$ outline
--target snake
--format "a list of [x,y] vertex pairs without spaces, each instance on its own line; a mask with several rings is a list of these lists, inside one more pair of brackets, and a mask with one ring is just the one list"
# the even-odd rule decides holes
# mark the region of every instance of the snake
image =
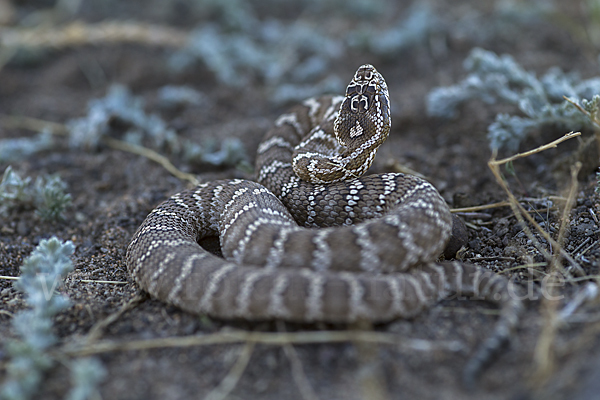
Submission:
[[[506,342],[516,326],[523,307],[513,282],[478,266],[457,261],[437,261],[452,232],[452,218],[448,205],[432,184],[418,177],[401,173],[388,173],[364,176],[392,128],[389,91],[382,74],[368,63],[358,68],[347,87],[345,95],[310,98],[278,117],[257,148],[256,180],[233,179],[209,181],[174,195],[152,210],[135,233],[127,249],[126,262],[129,272],[139,287],[153,297],[192,313],[227,320],[280,320],[304,323],[322,322],[351,324],[356,322],[385,323],[400,318],[414,317],[441,300],[455,296],[471,296],[498,304],[501,311],[496,326],[467,363],[465,376],[473,377]],[[218,236],[222,257],[205,250],[199,243],[205,238]]]

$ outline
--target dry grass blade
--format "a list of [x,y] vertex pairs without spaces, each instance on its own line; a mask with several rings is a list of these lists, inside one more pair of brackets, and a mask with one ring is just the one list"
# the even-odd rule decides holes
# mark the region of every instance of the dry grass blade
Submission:
[[529,151],[523,153],[519,153],[509,157],[500,160],[496,160],[492,159],[489,163],[493,163],[499,165],[505,164],[509,162],[513,161],[517,159],[527,157],[532,155],[552,148],[556,148],[558,144],[559,144],[565,141],[581,135],[581,132],[569,132],[560,138],[553,141],[547,144],[538,147]]
[[148,297],[144,294],[137,294],[134,298],[127,302],[116,312],[112,314],[95,324],[90,330],[86,338],[86,342],[89,344],[96,341],[102,334],[106,328],[117,320],[126,312],[134,308]]
[[[534,226],[539,233],[550,243],[553,249],[559,249],[561,256],[568,260],[575,273],[580,277],[584,274],[583,270],[575,260],[543,229],[539,225],[526,209],[519,203],[503,178],[499,168],[502,164],[546,150],[555,147],[560,143],[566,140],[579,136],[580,132],[571,132],[552,142],[527,152],[518,154],[501,160],[496,160],[494,154],[488,162],[488,166],[494,175],[498,183],[506,193],[509,199],[510,205],[515,216],[521,224],[525,233],[535,246],[550,263],[552,260],[552,255],[547,252],[531,231],[525,222],[525,219]],[[570,277],[570,273],[560,267],[561,271],[565,276]]]
[[158,163],[170,173],[179,179],[188,181],[195,186],[199,184],[199,182],[193,174],[182,172],[173,165],[168,158],[148,148],[111,138],[107,137],[103,137],[102,141],[107,144],[112,148],[143,156]]
[[[288,343],[282,345],[284,353],[290,362],[292,376],[299,390],[301,395],[304,400],[318,400],[318,396],[310,384],[304,372],[301,361],[293,345]],[[285,324],[281,321],[277,321],[277,329],[281,332],[286,332]]]
[[488,204],[477,206],[466,207],[460,208],[455,208],[449,210],[453,213],[468,212],[473,212],[485,210],[495,208],[510,206],[510,202],[508,201],[501,201],[503,202],[491,203],[493,204]]
[[147,45],[181,48],[187,43],[188,33],[173,28],[154,24],[148,24],[137,22],[116,22],[112,21],[89,24],[79,21],[75,21],[69,24],[59,27],[48,26],[44,25],[31,28],[18,28],[0,27],[0,71],[16,55],[19,48],[54,48],[59,49],[91,44],[128,43],[136,43]]
[[310,384],[304,372],[301,362],[295,349],[292,345],[288,343],[283,345],[283,349],[286,356],[290,362],[292,374],[294,381],[298,387],[301,395],[304,400],[318,400],[316,393]]
[[118,351],[144,350],[162,348],[187,347],[220,344],[226,344],[250,342],[272,345],[320,343],[363,342],[377,343],[397,346],[403,349],[418,351],[447,351],[456,352],[464,350],[463,344],[456,341],[430,341],[419,339],[409,339],[397,335],[380,332],[338,331],[296,332],[291,333],[283,332],[276,333],[237,331],[233,332],[221,332],[213,334],[166,338],[117,342],[108,341],[95,343],[90,345],[76,345],[63,347],[60,351],[70,356],[83,356]]
[[124,285],[128,283],[129,282],[123,281],[116,281],[98,280],[94,280],[82,279],[78,281],[82,283],[94,283],[107,284]]
[[581,167],[581,163],[577,162],[571,169],[571,183],[567,200],[563,210],[557,241],[558,246],[553,248],[554,252],[550,268],[550,275],[544,288],[543,286],[544,294],[541,305],[543,320],[543,327],[534,352],[534,358],[535,370],[533,378],[535,383],[539,385],[546,383],[552,374],[555,368],[555,337],[559,326],[558,301],[564,296],[558,296],[557,288],[560,284],[561,279],[560,272],[561,250],[565,232],[570,220],[569,216],[575,201],[578,186],[577,175]]
[[[174,176],[181,180],[190,182],[194,187],[200,183],[193,174],[186,173],[178,169],[172,164],[168,158],[146,147],[133,144],[105,136],[103,136],[102,142],[115,149],[128,152],[145,157],[159,164]],[[21,128],[39,132],[49,128],[53,134],[68,135],[68,129],[62,124],[29,117],[5,116],[0,116],[0,123],[4,126],[15,128]]]
[[50,47],[58,49],[90,44],[123,43],[138,43],[146,45],[173,47],[181,47],[186,44],[188,36],[186,32],[171,27],[137,22],[123,22],[108,21],[90,24],[79,21],[75,21],[63,26],[57,27],[40,26],[31,28],[0,28],[0,47],[8,48],[23,47]]
[[247,366],[253,351],[255,343],[247,342],[243,347],[238,358],[233,366],[225,377],[218,386],[205,397],[205,400],[222,400],[228,397],[232,390],[235,388]]
[[68,135],[68,130],[64,124],[23,116],[4,115],[0,115],[0,124],[6,128],[19,129],[25,129],[37,132],[41,132],[48,128],[53,134]]

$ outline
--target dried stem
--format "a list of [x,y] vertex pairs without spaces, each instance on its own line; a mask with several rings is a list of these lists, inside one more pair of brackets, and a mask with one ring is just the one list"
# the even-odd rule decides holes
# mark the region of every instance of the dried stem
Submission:
[[[531,231],[525,222],[525,219],[534,226],[539,233],[551,244],[553,249],[558,249],[563,257],[568,260],[577,275],[580,276],[584,274],[583,270],[575,260],[543,229],[539,225],[531,215],[521,206],[503,178],[501,174],[499,166],[510,161],[537,153],[554,147],[565,140],[579,136],[580,132],[574,133],[571,132],[556,140],[548,144],[539,147],[530,151],[500,160],[496,160],[494,154],[488,162],[488,166],[494,175],[498,183],[506,193],[509,199],[510,205],[515,216],[521,224],[525,233],[535,246],[550,263],[552,260],[552,255],[547,252]],[[570,277],[569,273],[560,267],[561,271],[565,276]]]
[[534,362],[536,369],[534,373],[534,380],[539,386],[548,380],[555,368],[555,341],[557,330],[559,326],[558,305],[560,297],[557,294],[557,286],[560,285],[561,277],[559,273],[561,262],[561,251],[565,232],[570,220],[569,216],[575,201],[578,186],[577,175],[581,167],[581,163],[577,162],[571,169],[571,183],[567,200],[562,213],[561,223],[557,239],[557,243],[558,247],[553,248],[553,257],[550,266],[550,275],[544,288],[546,295],[543,297],[541,305],[541,313],[543,317],[543,326],[534,353]]
[[255,345],[253,342],[246,342],[241,351],[239,356],[227,375],[223,379],[218,386],[209,393],[205,398],[205,400],[222,400],[228,397],[239,381],[248,364]]
[[[128,152],[145,157],[158,163],[170,173],[181,180],[187,181],[196,186],[199,182],[193,174],[186,173],[176,168],[167,157],[162,155],[155,151],[148,148],[130,143],[105,136],[101,138],[103,143],[114,149]],[[58,123],[27,117],[2,116],[0,120],[4,126],[8,126],[14,128],[23,128],[38,132],[42,131],[49,128],[53,134],[68,135],[68,131],[65,125]]]
[[397,335],[380,332],[360,331],[326,331],[304,332],[280,332],[276,333],[258,332],[235,331],[203,335],[117,342],[109,341],[99,342],[88,345],[75,345],[63,347],[60,351],[69,356],[83,356],[118,351],[146,350],[160,348],[184,347],[251,342],[272,345],[295,344],[326,343],[354,342],[358,341],[393,345],[402,348],[415,351],[428,351],[441,350],[454,352],[464,350],[464,346],[456,341],[430,341],[418,339],[410,339]]

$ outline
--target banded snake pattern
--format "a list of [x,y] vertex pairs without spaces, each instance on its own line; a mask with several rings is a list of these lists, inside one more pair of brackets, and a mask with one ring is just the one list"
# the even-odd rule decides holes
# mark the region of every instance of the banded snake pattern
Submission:
[[[388,88],[383,77],[373,66],[366,64],[358,69],[343,96],[327,96],[309,99],[278,118],[259,146],[256,163],[257,182],[245,180],[220,180],[206,183],[174,195],[153,210],[135,233],[127,251],[126,261],[129,270],[138,285],[152,296],[190,312],[225,319],[265,320],[274,319],[302,322],[350,323],[356,321],[384,322],[416,315],[440,300],[456,294],[474,296],[499,304],[502,310],[496,327],[468,362],[464,377],[471,380],[509,337],[523,308],[513,283],[477,266],[458,262],[435,262],[447,243],[452,227],[452,217],[444,200],[433,186],[420,178],[399,173],[363,176],[373,161],[376,151],[389,135],[391,121]],[[197,242],[206,236],[218,236],[224,259],[203,249]]]

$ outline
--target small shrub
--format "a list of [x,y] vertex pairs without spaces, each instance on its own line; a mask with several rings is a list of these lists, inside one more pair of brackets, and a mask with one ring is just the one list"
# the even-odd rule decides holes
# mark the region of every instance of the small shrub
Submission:
[[56,221],[64,219],[64,211],[71,203],[71,195],[65,192],[67,187],[66,183],[62,181],[58,175],[49,175],[39,176],[32,186],[30,176],[23,179],[13,170],[11,166],[8,166],[5,171],[0,182],[0,214],[6,215],[9,211],[20,208],[28,209],[35,208],[38,216],[47,221]]
[[[36,398],[39,394],[45,373],[57,363],[49,351],[58,340],[53,331],[53,319],[57,313],[67,308],[70,304],[67,298],[56,293],[56,288],[62,285],[64,276],[74,269],[70,258],[75,248],[72,242],[61,243],[57,237],[46,240],[42,240],[33,252],[23,263],[20,279],[14,284],[16,289],[24,293],[29,309],[18,313],[12,321],[12,326],[19,339],[7,342],[6,349],[10,359],[6,367],[7,375],[0,389],[0,400],[26,400]],[[72,373],[73,387],[67,398],[71,400],[84,400],[96,391],[96,385],[104,378],[105,370],[97,359],[76,359],[67,363]]]
[[506,149],[512,152],[516,151],[521,141],[535,130],[545,125],[551,125],[572,130],[579,130],[585,127],[591,127],[591,121],[562,96],[568,97],[589,107],[599,101],[592,97],[600,93],[600,77],[584,80],[574,73],[567,74],[556,68],[552,68],[538,80],[534,73],[526,71],[508,55],[499,56],[492,52],[475,47],[464,62],[464,66],[468,73],[467,77],[457,84],[447,87],[439,87],[432,90],[427,97],[428,115],[446,118],[457,117],[459,105],[469,100],[475,99],[490,104],[501,103],[514,105],[523,115],[510,115],[502,113],[497,115],[494,122],[488,127],[488,137],[491,149]]

